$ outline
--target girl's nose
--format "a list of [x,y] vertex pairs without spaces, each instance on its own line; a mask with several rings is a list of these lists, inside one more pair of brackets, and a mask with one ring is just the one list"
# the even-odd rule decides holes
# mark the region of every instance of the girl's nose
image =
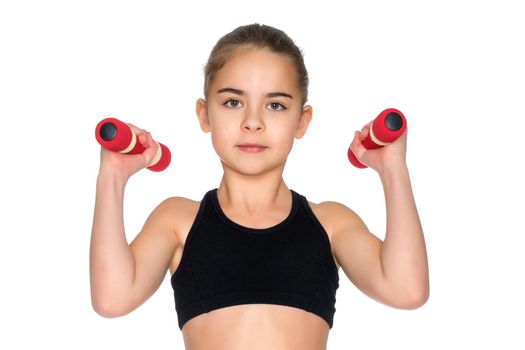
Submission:
[[248,113],[250,114],[246,116],[242,124],[242,129],[246,131],[260,131],[264,130],[264,123],[261,118],[257,113],[252,111]]

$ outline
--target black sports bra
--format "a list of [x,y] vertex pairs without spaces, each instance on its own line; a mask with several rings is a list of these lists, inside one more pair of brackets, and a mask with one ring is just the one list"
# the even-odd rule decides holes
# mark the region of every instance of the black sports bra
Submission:
[[262,229],[247,228],[232,221],[223,213],[217,198],[217,189],[209,191],[204,197],[195,220],[188,234],[179,266],[171,278],[180,330],[187,321],[203,313],[233,305],[262,303],[284,305],[302,309],[315,314],[324,319],[332,329],[335,311],[336,291],[339,286],[338,270],[334,261],[328,236],[309,206],[306,198],[292,191],[292,208],[287,218],[273,227]]

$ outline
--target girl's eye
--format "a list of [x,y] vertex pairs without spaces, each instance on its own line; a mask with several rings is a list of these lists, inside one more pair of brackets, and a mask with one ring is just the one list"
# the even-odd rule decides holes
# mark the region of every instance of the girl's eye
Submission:
[[267,107],[271,110],[278,111],[284,110],[287,108],[282,105],[282,104],[275,102],[271,102]]
[[232,108],[236,108],[240,106],[241,104],[239,100],[231,99],[224,103],[225,106]]

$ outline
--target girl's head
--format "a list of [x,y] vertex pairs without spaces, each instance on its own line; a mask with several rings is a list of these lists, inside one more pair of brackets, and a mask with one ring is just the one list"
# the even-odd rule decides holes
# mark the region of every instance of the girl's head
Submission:
[[202,131],[211,133],[212,143],[224,166],[244,174],[260,174],[283,168],[295,140],[302,138],[306,131],[312,116],[312,108],[306,104],[308,79],[301,52],[288,36],[281,31],[271,27],[255,24],[237,28],[232,32],[221,38],[213,49],[205,70],[205,99],[197,99],[196,111]]
[[216,74],[224,65],[232,55],[237,48],[244,47],[265,48],[273,52],[290,58],[296,70],[297,81],[297,85],[302,94],[302,106],[306,103],[308,95],[308,76],[301,51],[287,35],[281,30],[266,25],[254,24],[239,27],[222,37],[217,43],[212,50],[205,68],[204,94],[206,99],[208,97],[209,87],[212,83]]

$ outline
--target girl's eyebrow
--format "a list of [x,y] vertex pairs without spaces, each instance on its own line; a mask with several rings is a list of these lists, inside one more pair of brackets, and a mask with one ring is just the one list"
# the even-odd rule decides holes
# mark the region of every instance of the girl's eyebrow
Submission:
[[243,96],[244,95],[244,91],[241,91],[243,90],[227,87],[226,88],[222,88],[217,91],[217,93],[231,93]]
[[[227,88],[222,88],[217,91],[217,93],[232,93],[237,95],[244,96],[245,94],[246,93],[242,90],[234,88],[226,87]],[[293,96],[287,93],[283,92],[271,92],[266,95],[266,97],[272,98],[273,97],[286,97],[292,99],[293,99]]]
[[293,96],[287,93],[281,92],[271,92],[273,93],[269,93],[265,96],[272,98],[270,97],[286,97],[292,99],[293,99]]

